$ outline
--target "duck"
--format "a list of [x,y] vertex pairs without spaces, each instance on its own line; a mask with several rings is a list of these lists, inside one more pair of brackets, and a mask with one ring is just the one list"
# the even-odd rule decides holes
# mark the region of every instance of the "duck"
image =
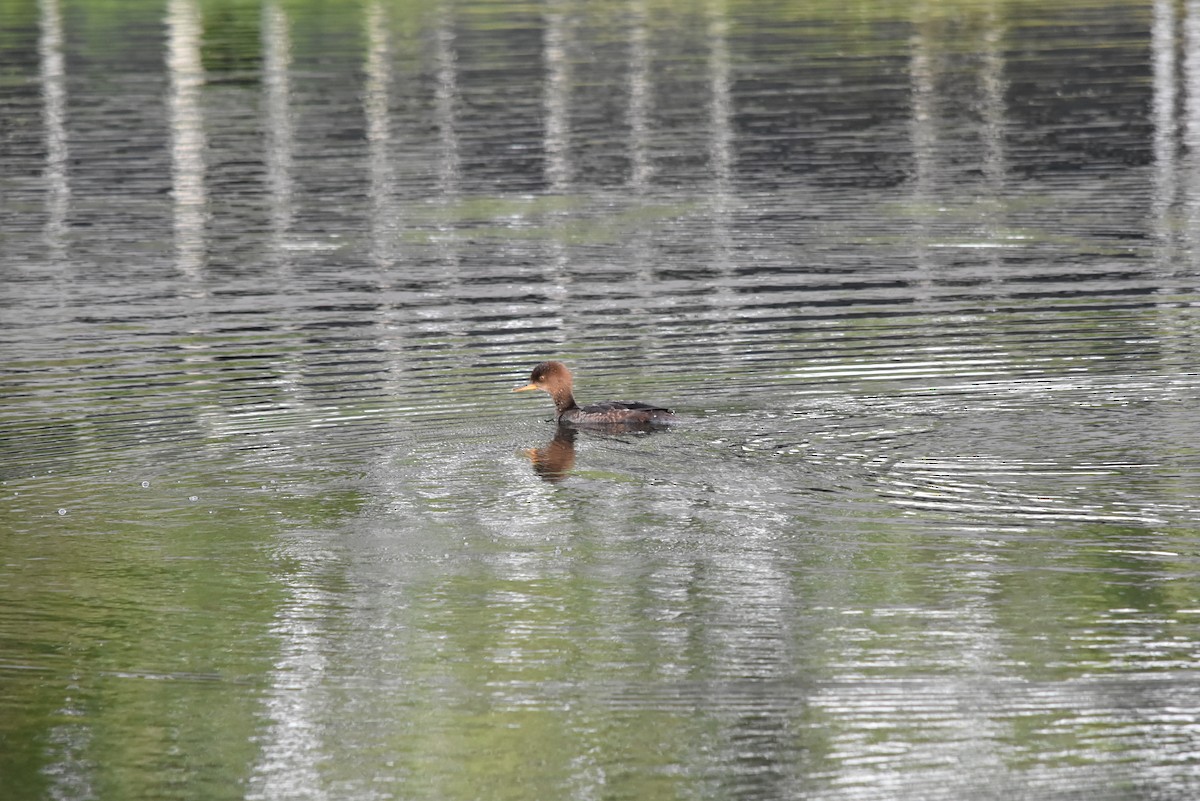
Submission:
[[674,412],[669,408],[640,402],[620,401],[610,401],[580,406],[576,403],[573,393],[573,377],[566,365],[559,361],[544,361],[534,366],[528,384],[513,388],[513,392],[540,390],[548,393],[554,401],[557,423],[579,426],[611,427],[615,425],[662,426],[677,422]]

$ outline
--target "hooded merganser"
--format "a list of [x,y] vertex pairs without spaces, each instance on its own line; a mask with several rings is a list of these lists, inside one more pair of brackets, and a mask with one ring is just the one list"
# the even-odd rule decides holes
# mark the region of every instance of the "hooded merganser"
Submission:
[[533,369],[529,384],[514,388],[513,392],[541,390],[550,394],[555,404],[557,422],[575,425],[609,426],[613,424],[665,425],[677,421],[671,409],[637,402],[611,401],[579,407],[576,403],[572,390],[573,383],[571,373],[563,363],[556,361],[547,361],[539,364]]

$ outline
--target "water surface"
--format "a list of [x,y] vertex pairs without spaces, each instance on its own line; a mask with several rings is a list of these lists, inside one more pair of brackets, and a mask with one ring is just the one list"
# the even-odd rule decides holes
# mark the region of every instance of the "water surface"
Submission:
[[[1200,3],[832,3],[620,2],[227,5],[179,0],[112,7],[83,0],[41,0],[2,7],[0,80],[0,785],[15,798],[452,798],[1185,799],[1197,794],[1200,633],[1200,378],[1195,311],[1200,197]],[[509,393],[546,357],[571,364],[581,400],[636,399],[673,405],[684,422],[662,433],[557,432],[548,397]]]

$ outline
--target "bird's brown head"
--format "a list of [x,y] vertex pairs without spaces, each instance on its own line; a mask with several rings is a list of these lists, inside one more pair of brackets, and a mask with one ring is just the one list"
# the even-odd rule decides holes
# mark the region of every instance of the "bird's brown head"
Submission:
[[546,361],[535,366],[530,377],[530,382],[526,385],[513,388],[514,392],[537,390],[542,390],[556,396],[564,390],[570,391],[572,383],[572,377],[566,365],[557,361]]

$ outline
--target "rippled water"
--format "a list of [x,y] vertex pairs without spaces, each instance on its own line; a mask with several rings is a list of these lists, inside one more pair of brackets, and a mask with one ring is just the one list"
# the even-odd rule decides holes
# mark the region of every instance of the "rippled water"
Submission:
[[[887,4],[569,2],[230,6],[181,0],[116,7],[83,0],[44,0],[6,6],[0,39],[0,781],[9,798],[454,798],[1191,799],[1200,791],[1200,410],[1196,274],[1200,211],[1200,2]],[[684,422],[656,434],[555,430],[549,398],[510,393],[546,357],[571,364],[581,401],[632,398],[672,405]]]

